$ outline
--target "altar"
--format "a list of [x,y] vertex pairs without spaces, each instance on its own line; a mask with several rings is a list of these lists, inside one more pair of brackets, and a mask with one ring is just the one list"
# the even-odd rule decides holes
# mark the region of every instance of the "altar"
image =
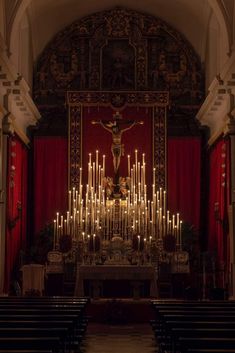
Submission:
[[[90,265],[82,265],[77,267],[77,273],[75,291],[75,296],[83,296],[86,294],[88,294],[95,298],[99,298],[105,296],[104,288],[105,286],[105,282],[111,281],[122,284],[125,282],[129,286],[131,290],[131,294],[134,299],[139,299],[141,296],[141,288],[149,281],[149,297],[157,297],[157,289],[156,272],[153,266],[148,265],[144,266],[122,265],[98,265],[94,266]],[[89,282],[89,293],[86,293],[85,284]]]
[[[144,121],[123,118],[118,109],[111,120],[102,119],[90,120],[89,130],[94,125],[98,125],[111,135],[112,142],[111,146],[113,170],[112,176],[108,175],[108,162],[105,155],[97,149],[93,155],[89,152],[87,168],[77,167],[81,162],[73,163],[77,159],[70,158],[72,165],[76,165],[76,170],[70,170],[70,184],[72,188],[68,193],[68,212],[62,216],[58,211],[54,223],[53,253],[70,251],[72,262],[77,265],[75,296],[87,296],[95,298],[136,298],[157,297],[157,276],[156,269],[160,268],[162,263],[171,263],[174,252],[182,252],[182,221],[179,214],[171,214],[167,207],[167,194],[165,188],[165,169],[162,176],[158,165],[165,165],[165,162],[160,164],[153,159],[153,168],[148,170],[146,161],[150,162],[151,157],[135,149],[132,154],[128,155],[125,164],[124,175],[120,175],[123,171],[119,168],[124,152],[123,134],[129,129],[137,129],[136,125],[143,125]],[[165,106],[163,110],[153,109],[153,123],[157,126],[165,126]],[[71,130],[80,124],[75,123],[78,116],[71,111]],[[165,141],[165,127],[159,135],[160,140]],[[71,134],[71,150],[76,151],[76,147],[72,143],[75,137]],[[170,237],[170,248],[166,246]],[[146,172],[150,171],[150,178]],[[163,143],[162,150],[166,147]],[[178,270],[178,262],[175,270]]]

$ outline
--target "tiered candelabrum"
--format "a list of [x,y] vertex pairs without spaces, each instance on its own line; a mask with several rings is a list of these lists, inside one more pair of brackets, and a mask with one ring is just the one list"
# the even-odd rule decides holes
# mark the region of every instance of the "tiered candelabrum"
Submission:
[[54,249],[58,249],[60,240],[63,235],[70,235],[74,241],[93,244],[92,251],[96,251],[97,238],[100,242],[105,241],[109,241],[115,237],[119,237],[126,241],[133,241],[134,237],[137,241],[137,250],[140,251],[152,243],[160,241],[168,234],[175,236],[177,247],[181,250],[182,238],[182,224],[179,213],[172,216],[167,208],[166,190],[161,189],[155,190],[155,169],[153,169],[153,181],[151,193],[151,200],[147,200],[146,169],[145,154],[142,154],[141,162],[138,159],[138,151],[135,149],[134,163],[131,168],[131,157],[127,155],[128,173],[128,178],[119,178],[119,190],[112,183],[111,178],[105,177],[105,155],[102,156],[102,164],[99,164],[100,160],[98,151],[96,151],[95,160],[91,160],[93,155],[89,154],[88,171],[88,182],[84,191],[82,183],[82,168],[80,168],[80,177],[78,189],[74,187],[68,193],[68,210],[66,215],[64,216],[57,213],[54,222]]

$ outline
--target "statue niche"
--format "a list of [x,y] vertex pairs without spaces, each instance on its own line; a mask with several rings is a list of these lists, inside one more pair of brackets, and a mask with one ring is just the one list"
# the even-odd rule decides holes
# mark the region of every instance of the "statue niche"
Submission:
[[125,90],[130,89],[134,89],[135,85],[135,58],[134,49],[128,42],[128,40],[110,40],[107,44],[102,51],[102,62],[103,80],[102,87],[105,89],[123,89]]

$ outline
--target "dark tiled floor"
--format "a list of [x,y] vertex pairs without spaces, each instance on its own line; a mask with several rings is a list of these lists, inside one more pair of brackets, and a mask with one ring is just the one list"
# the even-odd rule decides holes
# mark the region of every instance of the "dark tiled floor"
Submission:
[[82,345],[82,353],[154,353],[158,352],[152,330],[149,324],[135,324],[131,325],[115,326],[99,324],[92,324],[92,323],[88,325],[86,336],[84,341]]

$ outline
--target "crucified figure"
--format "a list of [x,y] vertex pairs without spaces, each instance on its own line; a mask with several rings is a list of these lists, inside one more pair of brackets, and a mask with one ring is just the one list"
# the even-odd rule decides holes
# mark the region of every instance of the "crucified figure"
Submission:
[[[123,132],[124,132],[130,129],[134,126],[138,124],[143,124],[143,121],[130,120],[120,121],[122,117],[121,116],[117,111],[113,116],[114,120],[112,121],[104,120],[100,120],[92,121],[92,124],[100,124],[101,126],[112,134],[112,144],[111,149],[113,157],[113,163],[115,176],[116,174],[117,176],[120,163],[121,156],[125,155],[124,154],[124,145],[123,145],[121,140]],[[126,126],[122,128],[121,129],[121,125]]]

